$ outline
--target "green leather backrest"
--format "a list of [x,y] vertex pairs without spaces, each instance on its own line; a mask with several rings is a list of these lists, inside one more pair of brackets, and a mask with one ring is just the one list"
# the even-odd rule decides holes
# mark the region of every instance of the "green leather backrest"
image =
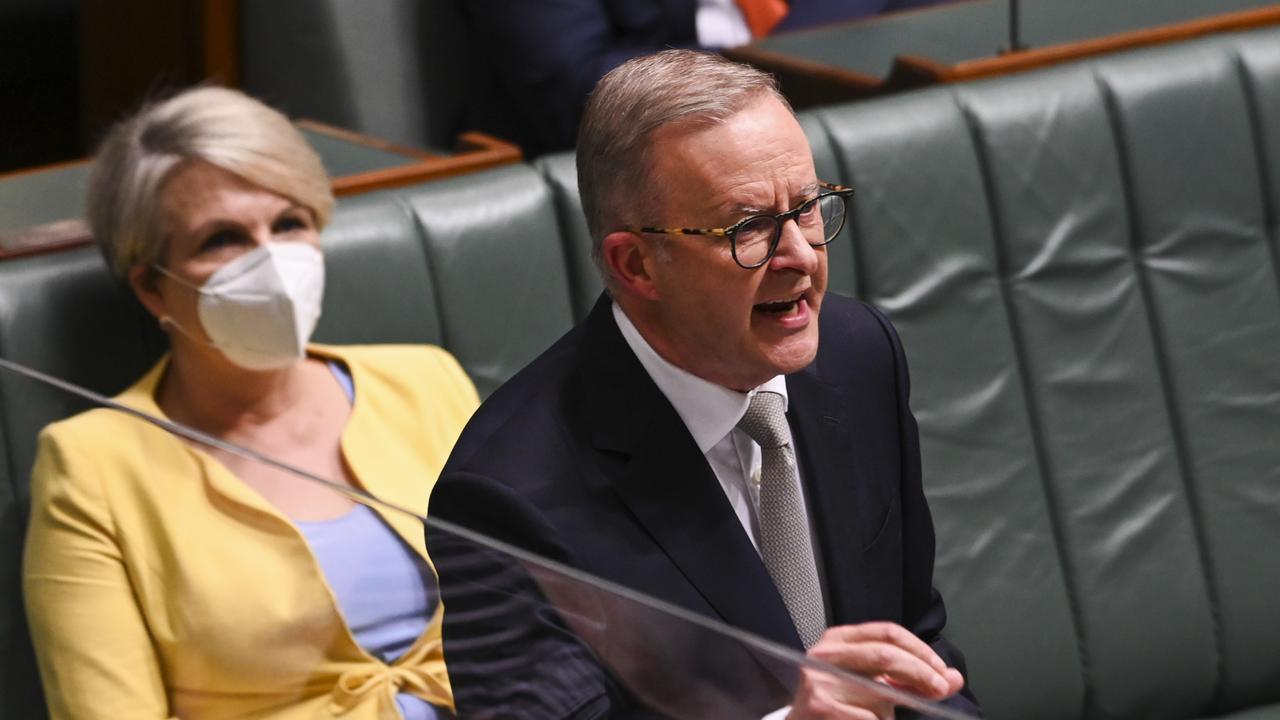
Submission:
[[1268,30],[1158,49],[993,81],[821,111],[857,197],[854,232],[859,285],[866,298],[886,308],[901,330],[913,368],[915,409],[921,425],[926,481],[939,533],[938,581],[951,609],[950,633],[969,654],[975,687],[992,717],[1179,718],[1280,701],[1279,625],[1270,609],[1280,563],[1262,561],[1257,552],[1280,544],[1280,366],[1280,304],[1275,245],[1280,31]]
[[[1130,219],[1125,206],[1126,185],[1111,129],[1105,86],[1090,68],[1074,68],[1039,86],[1043,91],[1012,93],[1003,85],[979,87],[959,96],[977,130],[974,137],[988,177],[987,200],[996,219],[1002,279],[1021,358],[1041,466],[1051,506],[1071,510],[1057,513],[1059,547],[1076,597],[1075,609],[1088,685],[1098,708],[1106,717],[1169,716],[1184,707],[1206,707],[1215,686],[1217,665],[1211,612],[1189,502],[1184,493],[1141,281],[1130,255]],[[1168,554],[1133,552],[1143,545],[1167,549]]]
[[[1280,699],[1279,627],[1270,598],[1280,591],[1280,562],[1267,561],[1258,550],[1280,546],[1280,514],[1276,502],[1280,479],[1280,363],[1280,291],[1274,243],[1275,203],[1270,179],[1279,167],[1261,164],[1276,141],[1278,114],[1264,115],[1254,98],[1280,90],[1275,61],[1280,32],[1254,33],[1237,46],[1203,45],[1195,52],[1145,54],[1124,65],[1105,63],[1100,74],[1112,91],[1116,131],[1124,140],[1120,156],[1128,177],[1132,238],[1152,319],[1152,332],[1164,360],[1161,375],[1171,412],[1187,496],[1195,507],[1210,596],[1215,601],[1224,701],[1228,707]],[[1178,160],[1168,150],[1174,143],[1180,150]]]
[[[884,103],[837,109],[824,116],[857,195],[853,232],[865,298],[892,314],[905,344],[913,377],[913,406],[921,428],[925,476],[938,534],[937,577],[952,616],[949,634],[968,653],[973,684],[993,717],[1079,718],[1083,701],[1082,667],[1064,576],[1052,531],[1054,521],[1035,447],[1015,338],[1012,334],[982,170],[963,112],[948,93],[929,93]],[[999,694],[988,692],[999,679]]]
[[487,395],[571,327],[574,321],[570,275],[552,188],[529,166],[517,166],[406,188],[343,199],[331,225],[325,232],[327,280],[324,310],[315,338],[328,342],[429,342],[449,348],[470,375],[482,395]]
[[438,287],[433,277],[417,220],[400,195],[395,193],[376,193],[343,198],[323,236],[326,266],[326,288],[322,313],[315,335],[316,341],[339,343],[440,343],[442,339],[441,322],[437,306]]
[[422,186],[403,194],[423,234],[431,276],[438,290],[437,306],[441,320],[441,341],[457,358],[484,396],[537,356],[572,326],[574,318],[565,257],[551,189],[531,167],[522,165]]
[[554,198],[567,266],[570,270],[570,285],[575,321],[585,318],[603,289],[603,283],[591,257],[591,240],[582,208],[577,181],[575,156],[572,151],[540,157],[534,164],[551,188]]

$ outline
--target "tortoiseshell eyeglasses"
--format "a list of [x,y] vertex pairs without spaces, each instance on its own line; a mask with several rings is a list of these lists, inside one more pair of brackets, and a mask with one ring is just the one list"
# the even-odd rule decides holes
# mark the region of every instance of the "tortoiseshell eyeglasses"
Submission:
[[808,240],[812,247],[821,247],[832,241],[843,227],[848,213],[848,202],[854,191],[849,187],[820,182],[824,192],[792,209],[776,215],[761,214],[748,217],[726,228],[677,228],[631,227],[622,228],[627,232],[680,235],[700,235],[729,238],[734,261],[745,269],[754,269],[766,264],[775,253],[780,241],[782,225],[789,220],[795,220],[799,228],[809,237],[815,237],[820,228],[822,240],[818,241]]

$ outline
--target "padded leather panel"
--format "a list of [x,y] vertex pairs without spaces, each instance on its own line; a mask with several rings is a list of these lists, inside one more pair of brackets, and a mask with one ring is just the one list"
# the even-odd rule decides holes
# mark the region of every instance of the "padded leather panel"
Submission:
[[1218,657],[1207,585],[1161,382],[1161,368],[1141,287],[1131,256],[1125,186],[1105,101],[1088,66],[1035,77],[982,85],[959,93],[974,128],[985,174],[1000,257],[1046,477],[1050,485],[1076,605],[1093,716],[1104,718],[1175,717],[1180,709],[1206,707],[1216,686]]
[[569,270],[569,288],[572,296],[575,321],[585,318],[603,290],[603,283],[591,257],[591,238],[587,226],[577,182],[575,153],[570,152],[542,156],[534,164],[550,187],[554,198],[557,217],[565,255],[566,266]]
[[315,336],[317,341],[339,343],[440,343],[442,339],[435,286],[415,218],[396,192],[391,191],[344,198],[323,236],[326,259],[326,289],[322,314]]
[[859,283],[867,299],[888,311],[901,334],[912,367],[913,407],[921,429],[925,483],[938,533],[936,581],[947,602],[950,617],[947,633],[968,655],[972,685],[992,718],[1079,718],[1085,693],[1076,634],[1054,536],[1054,523],[1035,447],[1011,324],[1002,291],[982,175],[965,120],[947,90],[883,100],[821,112],[849,181],[859,189],[853,222]]
[[[6,358],[110,396],[116,394],[137,379],[163,353],[163,334],[123,285],[118,284],[108,273],[97,249],[91,247],[0,262],[0,349]],[[44,425],[87,407],[87,403],[64,393],[7,372],[0,375],[0,390],[4,399],[3,412],[11,446],[10,469],[19,487],[18,497],[24,508],[28,501],[26,482],[34,455],[36,435]]]
[[1280,264],[1275,258],[1280,258],[1280,42],[1274,29],[1239,35],[1235,45],[1251,110],[1251,124],[1259,154],[1259,169],[1267,213],[1268,229],[1273,249],[1273,264]]
[[437,292],[443,342],[465,368],[483,396],[490,392],[539,354],[572,326],[574,317],[566,266],[551,189],[532,167],[519,165],[417,187],[405,195],[421,229]]
[[[1112,90],[1118,127],[1123,137],[1122,156],[1130,175],[1135,237],[1168,370],[1168,381],[1194,501],[1199,504],[1222,636],[1225,706],[1280,700],[1280,623],[1276,622],[1274,598],[1280,593],[1280,563],[1260,558],[1259,549],[1280,547],[1280,469],[1275,428],[1280,428],[1280,292],[1267,225],[1268,201],[1259,186],[1260,170],[1245,85],[1233,54],[1206,42],[1177,52],[1153,52],[1101,65],[1100,76]],[[1269,36],[1280,43],[1280,31]]]

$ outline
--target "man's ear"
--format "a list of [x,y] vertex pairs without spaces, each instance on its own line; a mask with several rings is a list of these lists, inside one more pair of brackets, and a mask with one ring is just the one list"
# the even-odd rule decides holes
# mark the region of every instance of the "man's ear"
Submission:
[[163,318],[168,314],[164,299],[159,293],[157,285],[159,277],[159,273],[147,264],[136,264],[128,271],[127,280],[135,295],[148,312],[158,319]]
[[653,276],[654,264],[659,262],[652,244],[636,233],[621,231],[617,231],[606,236],[602,241],[601,250],[602,257],[613,278],[616,290],[635,295],[648,300],[658,300],[658,294]]

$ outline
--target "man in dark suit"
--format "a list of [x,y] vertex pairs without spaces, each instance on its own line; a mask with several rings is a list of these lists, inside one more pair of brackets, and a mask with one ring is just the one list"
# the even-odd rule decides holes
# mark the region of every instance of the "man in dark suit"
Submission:
[[580,113],[591,89],[605,73],[628,59],[668,48],[713,48],[742,44],[765,32],[781,32],[933,3],[937,0],[775,0],[788,8],[784,17],[751,30],[738,8],[740,0],[459,0],[474,49],[474,76],[468,86],[466,126],[514,140],[531,156],[574,146]]
[[[707,53],[669,51],[625,63],[602,80],[588,107],[579,144],[579,183],[597,260],[608,289],[586,320],[490,397],[468,424],[432,494],[432,514],[911,692],[977,712],[962,677],[963,659],[941,636],[946,611],[932,584],[934,534],[921,483],[917,430],[908,406],[908,376],[902,349],[888,320],[873,307],[827,293],[827,245],[843,226],[850,191],[817,179],[806,137],[770,77]],[[857,717],[892,717],[888,702],[840,692],[808,677],[773,672],[726,652],[714,668],[688,671],[724,688],[743,688],[740,708],[755,713],[790,702],[792,718],[825,716],[826,711],[863,712]],[[469,693],[465,644],[498,629],[455,625],[494,615],[465,588],[440,542],[429,548],[438,565],[445,610],[445,650],[461,711],[481,693]],[[505,643],[502,651],[516,657],[548,636],[570,637],[563,626]],[[479,584],[515,597],[534,591],[531,584],[494,580]],[[585,641],[617,673],[605,636]],[[634,616],[619,610],[609,632],[635,631]]]

